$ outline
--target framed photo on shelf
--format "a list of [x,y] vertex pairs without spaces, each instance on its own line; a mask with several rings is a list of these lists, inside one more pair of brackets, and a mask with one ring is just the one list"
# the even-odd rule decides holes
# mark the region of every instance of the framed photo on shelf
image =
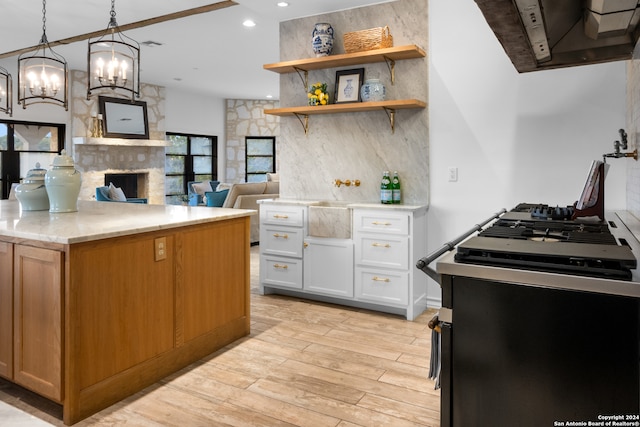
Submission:
[[334,103],[342,103],[361,102],[360,89],[363,83],[364,77],[364,68],[357,68],[359,69],[341,70],[336,71],[335,90]]
[[99,96],[99,111],[103,119],[104,137],[113,138],[140,139],[149,139],[149,131],[146,101],[132,101],[127,99]]

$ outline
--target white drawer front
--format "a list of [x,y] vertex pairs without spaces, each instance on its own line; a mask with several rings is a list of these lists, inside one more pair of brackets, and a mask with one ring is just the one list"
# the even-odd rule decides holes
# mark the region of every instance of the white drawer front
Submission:
[[361,268],[356,268],[355,277],[355,286],[356,298],[359,300],[381,303],[388,305],[406,306],[408,303],[408,273]]
[[398,269],[407,270],[409,266],[409,238],[404,236],[378,235],[359,235],[356,245],[355,255],[357,264]]
[[286,227],[270,226],[263,224],[260,231],[260,241],[261,251],[266,254],[288,256],[302,258],[304,233],[302,228]]
[[293,289],[302,289],[302,260],[262,255],[260,261],[260,277],[263,285],[268,286],[274,286]]
[[278,205],[262,204],[260,207],[260,222],[266,224],[302,227],[304,223],[304,214],[307,207],[301,206],[282,206]]
[[405,213],[390,212],[388,213],[375,211],[362,211],[354,210],[354,226],[358,231],[367,232],[396,234],[409,235],[409,221],[410,215]]

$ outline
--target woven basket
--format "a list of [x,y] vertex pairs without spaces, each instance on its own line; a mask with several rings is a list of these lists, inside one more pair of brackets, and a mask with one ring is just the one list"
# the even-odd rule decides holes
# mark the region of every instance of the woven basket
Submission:
[[388,26],[384,27],[379,27],[358,31],[346,33],[344,35],[344,48],[346,53],[351,53],[372,50],[393,47],[393,39]]

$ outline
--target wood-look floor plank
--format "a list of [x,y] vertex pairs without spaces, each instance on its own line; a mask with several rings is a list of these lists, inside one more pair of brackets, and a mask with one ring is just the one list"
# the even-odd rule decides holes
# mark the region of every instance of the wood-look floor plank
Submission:
[[369,394],[367,394],[358,404],[359,407],[365,407],[374,410],[379,411],[397,418],[413,422],[420,425],[433,426],[437,426],[440,424],[439,419],[439,413],[430,409],[409,404],[395,400]]
[[415,364],[408,364],[402,361],[402,356],[395,360],[386,359],[361,353],[318,344],[313,344],[304,351],[314,354],[322,355],[337,360],[342,360],[371,367],[385,371],[390,370],[407,373],[409,375],[414,375],[421,378],[427,378],[429,365],[428,360],[426,366],[422,366]]
[[260,380],[250,387],[254,392],[269,396],[275,399],[285,397],[287,401],[299,406],[312,409],[332,416],[341,419],[362,425],[403,427],[404,426],[415,426],[415,423],[392,416],[386,414],[378,411],[347,404],[338,400],[328,398],[311,393],[306,391],[293,388],[286,384],[269,380]]
[[321,366],[327,368],[372,379],[379,379],[386,371],[386,370],[346,358],[337,358],[330,354],[325,356],[325,355],[310,351],[301,351],[290,348],[286,346],[280,346],[277,342],[263,341],[266,333],[249,343],[257,350],[275,354],[286,357],[288,359],[295,360],[317,366]]
[[288,368],[293,371],[302,372],[306,375],[315,377],[338,385],[342,385],[355,388],[364,392],[373,394],[413,404],[420,406],[424,405],[430,408],[439,404],[440,390],[433,390],[433,382],[425,378],[420,379],[425,384],[416,386],[414,383],[414,388],[372,380],[352,375],[347,375],[343,373],[329,369],[289,360],[282,367],[282,369]]
[[[430,310],[410,323],[400,316],[276,295],[260,295],[258,291],[259,247],[251,247],[251,335],[235,342],[128,398],[78,423],[73,427],[112,427],[125,425],[139,427],[196,426],[237,426],[366,427],[439,426],[440,391],[434,389],[434,381],[427,379],[431,346],[431,332],[426,325],[436,311]],[[33,414],[40,424],[63,427],[59,407],[4,380],[0,380],[0,401],[14,407],[17,415]]]

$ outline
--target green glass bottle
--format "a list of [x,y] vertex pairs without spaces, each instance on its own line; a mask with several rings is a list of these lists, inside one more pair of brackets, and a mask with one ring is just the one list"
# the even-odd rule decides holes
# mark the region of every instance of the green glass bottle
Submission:
[[393,204],[400,204],[401,202],[401,186],[399,178],[398,173],[397,171],[394,171],[392,181],[391,179],[392,191],[392,198]]
[[383,171],[383,177],[381,183],[381,194],[380,198],[382,204],[389,204],[393,203],[392,192],[392,186],[391,181],[389,175],[389,171]]

